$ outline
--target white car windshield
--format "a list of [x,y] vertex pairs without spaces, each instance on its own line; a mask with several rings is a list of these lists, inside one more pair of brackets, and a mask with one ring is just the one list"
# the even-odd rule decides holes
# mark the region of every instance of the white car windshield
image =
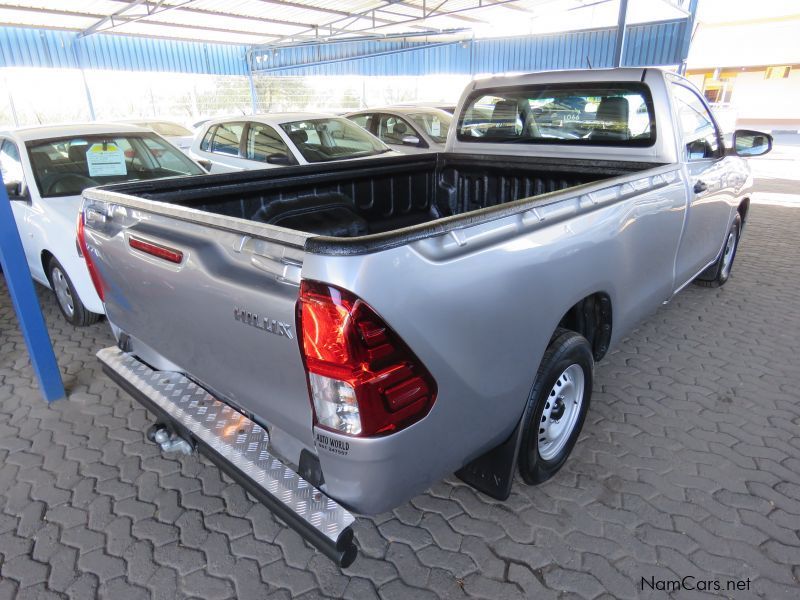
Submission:
[[385,144],[358,126],[346,119],[335,117],[311,119],[281,124],[281,126],[306,161],[313,163],[370,156],[391,151]]
[[161,178],[171,176],[204,174],[203,170],[180,151],[155,135],[144,134],[119,134],[93,135],[33,141],[26,145],[35,180],[42,198],[77,195],[87,188],[105,184]]

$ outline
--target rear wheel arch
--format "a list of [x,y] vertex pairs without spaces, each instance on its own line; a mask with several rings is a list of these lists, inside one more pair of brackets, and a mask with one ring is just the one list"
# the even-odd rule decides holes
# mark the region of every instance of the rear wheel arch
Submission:
[[49,269],[50,263],[54,256],[50,251],[45,249],[41,251],[40,257],[42,268],[45,275],[45,279],[49,282]]
[[591,347],[595,361],[601,360],[608,350],[611,338],[613,321],[613,309],[610,295],[605,292],[599,291],[588,295],[577,302],[562,316],[554,333],[555,336],[559,330],[564,329],[578,333],[587,339]]
[[740,203],[738,207],[737,206],[737,211],[741,218],[743,224],[746,222],[750,207],[750,198],[744,198]]

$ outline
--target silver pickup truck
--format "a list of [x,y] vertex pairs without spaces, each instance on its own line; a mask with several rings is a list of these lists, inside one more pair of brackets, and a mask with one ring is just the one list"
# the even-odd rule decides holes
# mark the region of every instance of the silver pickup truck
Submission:
[[738,130],[728,150],[703,97],[685,79],[652,68],[545,73],[475,81],[462,93],[445,152],[125,184],[86,190],[78,238],[118,343],[98,353],[109,375],[159,417],[149,434],[164,447],[199,448],[341,566],[354,560],[353,513],[376,513],[393,508],[451,472],[495,498],[507,498],[516,470],[527,484],[543,482],[558,472],[574,446],[589,407],[594,364],[635,324],[691,282],[717,287],[727,281],[750,204],[752,181],[744,156],[764,154],[772,145],[769,134]]

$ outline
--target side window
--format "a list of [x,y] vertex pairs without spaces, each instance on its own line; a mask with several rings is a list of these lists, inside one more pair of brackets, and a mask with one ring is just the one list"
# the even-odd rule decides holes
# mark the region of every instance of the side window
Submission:
[[244,123],[226,123],[218,125],[212,141],[211,152],[221,154],[239,157],[239,147],[244,127]]
[[247,134],[246,153],[246,158],[262,162],[266,162],[268,157],[276,155],[292,156],[284,142],[273,128],[267,125],[259,123],[251,123]]
[[348,118],[352,121],[361,127],[369,131],[370,122],[372,115],[368,114],[361,114],[359,115],[355,115]]
[[689,160],[697,160],[719,157],[721,149],[716,128],[709,112],[696,93],[681,84],[672,84],[673,95],[684,142]]
[[206,132],[201,142],[200,147],[201,150],[209,152],[211,151],[211,141],[217,129],[217,126],[211,126]]
[[388,144],[402,144],[402,138],[409,135],[417,135],[412,126],[405,120],[399,117],[392,115],[382,114],[378,123],[378,130],[377,135],[382,141]]
[[24,181],[21,162],[17,146],[9,140],[3,140],[0,146],[0,170],[2,173],[3,180],[5,184],[20,182]]

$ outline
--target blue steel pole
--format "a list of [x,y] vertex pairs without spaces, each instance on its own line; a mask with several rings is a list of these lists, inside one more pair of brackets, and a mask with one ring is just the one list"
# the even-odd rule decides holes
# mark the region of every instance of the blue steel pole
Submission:
[[30,356],[43,396],[49,402],[64,398],[65,392],[60,372],[40,307],[10,203],[2,178],[0,173],[0,261],[6,282]]
[[614,59],[613,67],[619,67],[623,66],[623,59],[625,42],[627,25],[628,7],[628,0],[620,0],[618,18]]
[[684,75],[686,70],[688,56],[692,39],[694,35],[694,31],[697,9],[699,0],[690,0],[689,9],[689,13],[685,25],[684,36],[681,47],[681,62],[678,71],[682,75]]

